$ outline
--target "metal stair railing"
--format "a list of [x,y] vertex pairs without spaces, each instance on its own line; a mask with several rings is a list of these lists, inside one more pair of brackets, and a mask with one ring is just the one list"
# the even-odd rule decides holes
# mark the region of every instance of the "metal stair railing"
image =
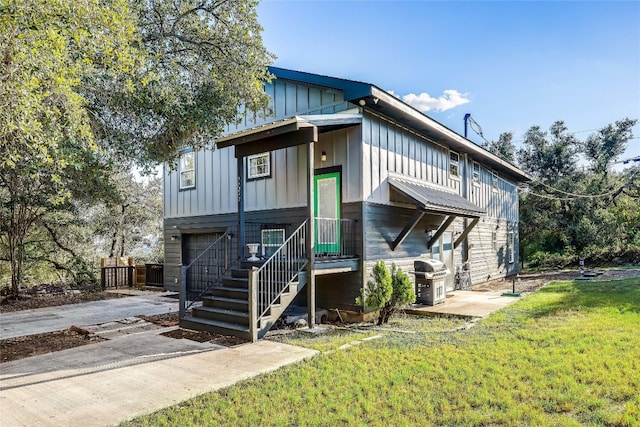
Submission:
[[232,249],[231,247],[232,233],[228,231],[223,234],[200,254],[188,265],[181,268],[181,281],[179,315],[180,319],[184,318],[188,309],[197,301],[198,301],[215,286],[219,286],[224,275],[234,266],[238,264],[238,260],[231,257]]
[[260,268],[254,269],[250,272],[249,284],[250,292],[250,321],[255,321],[254,328],[266,314],[270,308],[287,289],[309,262],[306,252],[306,243],[308,218],[297,228]]

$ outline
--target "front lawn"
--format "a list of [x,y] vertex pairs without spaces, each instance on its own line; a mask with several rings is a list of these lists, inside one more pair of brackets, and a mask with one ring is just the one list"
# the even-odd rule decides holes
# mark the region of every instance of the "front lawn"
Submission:
[[[470,329],[460,328],[461,320],[406,317],[395,318],[382,330],[352,332],[341,330],[329,335],[313,336],[296,334],[288,339],[293,343],[321,349],[325,353],[315,358],[163,410],[125,425],[169,425],[173,426],[238,425],[500,425],[564,426],[585,425],[640,426],[640,278],[617,281],[590,281],[556,282],[489,317]],[[339,350],[343,344],[357,340],[358,344]]]

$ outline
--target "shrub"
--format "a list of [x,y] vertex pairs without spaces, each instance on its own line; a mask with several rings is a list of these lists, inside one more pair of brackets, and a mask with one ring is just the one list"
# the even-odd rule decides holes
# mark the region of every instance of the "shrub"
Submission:
[[[377,324],[381,325],[388,322],[389,319],[398,308],[405,306],[414,302],[416,297],[412,284],[407,274],[406,274],[393,263],[390,275],[383,261],[378,261],[374,267],[373,271],[374,281],[368,281],[365,291],[366,297],[364,300],[366,306],[380,310]],[[362,304],[363,299],[359,296],[357,303]]]

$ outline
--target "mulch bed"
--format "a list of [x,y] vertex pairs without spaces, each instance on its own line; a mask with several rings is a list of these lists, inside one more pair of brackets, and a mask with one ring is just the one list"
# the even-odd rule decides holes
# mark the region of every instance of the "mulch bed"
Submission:
[[98,342],[104,341],[104,339],[97,337],[91,337],[85,333],[74,328],[71,328],[66,330],[11,338],[0,340],[0,363],[8,362],[20,359],[81,346]]
[[100,291],[92,292],[84,292],[76,293],[72,291],[64,291],[66,292],[37,294],[33,295],[29,294],[24,294],[17,297],[11,296],[3,297],[0,301],[0,313],[4,313],[31,309],[81,303],[109,299],[126,297],[124,295]]

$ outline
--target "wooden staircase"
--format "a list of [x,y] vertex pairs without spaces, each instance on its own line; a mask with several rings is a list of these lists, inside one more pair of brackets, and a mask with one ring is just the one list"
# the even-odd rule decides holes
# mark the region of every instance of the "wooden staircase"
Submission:
[[[242,261],[239,268],[231,269],[230,274],[222,279],[222,286],[210,288],[210,295],[202,297],[202,306],[192,308],[191,313],[180,319],[180,327],[234,336],[251,341],[252,335],[250,328],[251,321],[250,316],[249,277],[252,270],[262,266],[263,262]],[[295,280],[289,283],[277,299],[258,320],[257,329],[257,338],[262,338],[268,331],[279,317],[290,304],[306,283],[306,274],[302,272],[291,272],[290,276],[295,276]]]

